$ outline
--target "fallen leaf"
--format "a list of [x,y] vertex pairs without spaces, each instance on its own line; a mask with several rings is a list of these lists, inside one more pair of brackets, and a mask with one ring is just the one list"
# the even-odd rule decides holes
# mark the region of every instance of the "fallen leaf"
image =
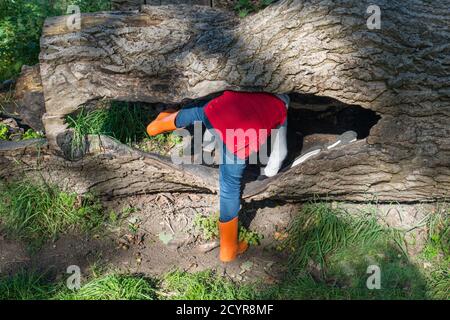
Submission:
[[288,233],[286,232],[278,232],[278,231],[274,233],[274,238],[277,240],[284,240],[288,237]]
[[167,233],[161,232],[159,235],[159,239],[166,245],[173,239],[173,236],[172,235]]

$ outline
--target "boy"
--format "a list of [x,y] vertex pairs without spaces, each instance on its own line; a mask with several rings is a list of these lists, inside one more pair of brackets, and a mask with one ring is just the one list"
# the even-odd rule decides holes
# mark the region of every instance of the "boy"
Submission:
[[[201,121],[222,143],[221,161],[219,165],[220,203],[219,233],[220,237],[220,260],[224,262],[233,261],[237,255],[247,250],[248,244],[243,241],[238,241],[238,213],[240,208],[241,192],[241,182],[247,160],[251,154],[257,152],[271,134],[277,135],[272,138],[272,151],[267,164],[262,173],[266,176],[273,176],[278,173],[287,154],[286,140],[287,122],[287,109],[290,98],[286,95],[275,95],[270,93],[225,91],[223,94],[201,105],[183,109],[177,112],[169,110],[161,112],[155,120],[148,125],[147,133],[151,136],[189,126],[196,121]],[[254,134],[249,137],[249,132]]]

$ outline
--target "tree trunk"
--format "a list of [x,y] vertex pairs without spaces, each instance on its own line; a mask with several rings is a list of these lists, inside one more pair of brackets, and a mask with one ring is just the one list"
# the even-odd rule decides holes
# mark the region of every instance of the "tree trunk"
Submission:
[[[139,10],[141,6],[145,4],[150,5],[158,5],[177,4],[202,5],[206,5],[211,6],[212,4],[211,0],[111,0],[111,4],[112,10],[125,11],[135,10]],[[225,0],[219,0],[220,3],[216,6],[224,7],[222,3]]]
[[136,194],[166,192],[196,192],[209,193],[217,191],[217,173],[208,167],[191,165],[177,166],[173,165],[168,158],[139,151],[117,142],[111,138],[103,136],[89,136],[86,153],[82,159],[75,161],[70,161],[55,155],[50,149],[45,139],[26,140],[19,142],[6,142],[0,143],[0,176],[7,179],[13,179],[23,174],[30,179],[43,179],[47,182],[58,185],[66,190],[71,190],[81,193],[92,192],[103,197],[109,197],[128,196]]
[[[450,189],[450,47],[448,1],[378,1],[381,11],[381,29],[370,30],[366,24],[368,2],[355,0],[327,1],[300,1],[287,0],[274,4],[256,14],[240,20],[228,12],[203,6],[143,6],[140,13],[102,13],[82,15],[81,30],[69,31],[64,17],[47,18],[41,43],[40,62],[46,109],[43,119],[50,148],[57,151],[66,139],[64,117],[89,101],[103,98],[132,101],[178,103],[228,89],[238,90],[299,93],[330,97],[347,104],[356,105],[375,111],[381,118],[371,130],[368,137],[344,148],[338,148],[322,153],[316,158],[260,184],[255,182],[247,185],[245,195],[257,198],[308,199],[316,195],[333,199],[349,200],[410,201],[447,199]],[[181,169],[165,164],[172,175],[179,175]],[[141,185],[142,192],[150,187]]]

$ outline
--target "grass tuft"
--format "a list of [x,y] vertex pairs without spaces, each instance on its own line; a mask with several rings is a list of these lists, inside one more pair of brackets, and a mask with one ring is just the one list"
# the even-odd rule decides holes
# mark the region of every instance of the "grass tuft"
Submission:
[[114,274],[114,273],[97,277],[92,279],[76,291],[64,290],[55,295],[54,299],[61,300],[152,300],[156,299],[155,286],[156,282],[138,275],[124,274]]
[[86,232],[99,230],[102,225],[106,222],[102,211],[102,207],[99,201],[92,195],[79,196],[75,193],[67,193],[54,186],[49,185],[43,182],[38,183],[25,180],[14,182],[0,184],[0,221],[8,233],[18,238],[26,241],[32,246],[41,246],[45,241],[56,238],[59,234],[71,231],[79,231]]
[[224,278],[217,275],[211,271],[205,271],[194,273],[190,273],[178,271],[174,271],[165,276],[163,282],[163,291],[166,298],[176,300],[237,300],[235,299],[243,300],[252,299],[254,295],[254,289],[250,286],[239,286]]
[[46,280],[43,275],[33,271],[28,272],[24,270],[22,270],[11,276],[0,276],[0,300],[40,300],[49,299],[52,295],[55,289],[54,285]]
[[129,146],[135,147],[147,152],[157,152],[166,156],[174,146],[183,140],[179,137],[171,133],[162,134],[155,137],[150,137],[146,131],[146,127],[157,115],[155,111],[138,103],[112,101],[110,102],[105,102],[98,108],[91,110],[83,108],[75,115],[68,115],[66,118],[69,128],[73,128],[72,151],[83,149],[85,136],[89,134],[96,135],[105,135],[110,136]]
[[400,235],[392,229],[385,228],[378,224],[375,216],[354,217],[342,210],[338,209],[332,209],[330,205],[326,203],[311,203],[303,206],[301,211],[292,222],[288,231],[288,237],[281,245],[290,251],[289,264],[290,268],[304,268],[310,260],[320,264],[322,270],[327,264],[327,259],[333,254],[341,250],[358,246],[359,247],[366,248],[378,241],[388,238],[400,245],[402,241]]

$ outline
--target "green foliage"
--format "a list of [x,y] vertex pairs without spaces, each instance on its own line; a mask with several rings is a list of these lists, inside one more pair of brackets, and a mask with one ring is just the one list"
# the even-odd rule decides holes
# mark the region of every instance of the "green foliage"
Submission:
[[45,136],[43,134],[32,129],[28,129],[22,136],[22,140],[35,139],[40,138],[44,138]]
[[200,231],[203,238],[203,239],[207,240],[211,240],[219,237],[218,220],[218,214],[214,214],[207,216],[203,216],[199,214],[195,216],[194,221],[194,226]]
[[249,14],[263,9],[275,1],[273,0],[238,0],[234,6],[234,10],[238,13],[239,17],[243,18]]
[[64,281],[58,282],[49,281],[45,276],[34,271],[28,271],[22,270],[10,277],[6,276],[0,278],[0,300],[104,300],[152,300],[156,298],[156,291],[155,293],[156,282],[152,280],[139,275],[112,273],[99,276],[94,276],[81,286],[79,290],[69,290],[65,285]]
[[165,275],[163,282],[163,291],[168,299],[179,300],[220,300],[251,299],[254,294],[254,289],[250,286],[239,286],[224,278],[217,275],[210,271],[205,271],[194,273],[175,271]]
[[[23,134],[20,139],[23,140],[33,139],[38,138],[42,138],[45,136],[41,133],[37,132],[30,128],[26,131]],[[10,136],[10,131],[8,126],[4,124],[0,124],[0,140],[10,140],[12,136],[11,134]]]
[[133,146],[146,152],[155,152],[164,155],[168,155],[171,149],[177,145],[182,143],[182,137],[179,136],[173,133],[167,133],[163,134],[160,134],[156,136],[152,137],[148,136],[138,143],[133,145]]
[[218,276],[210,271],[191,273],[176,271],[167,274],[159,281],[136,274],[107,273],[103,275],[95,275],[84,283],[79,290],[69,290],[65,285],[64,281],[54,282],[50,281],[44,276],[32,271],[28,272],[22,270],[11,277],[0,277],[0,300],[39,300],[43,299],[56,300],[142,300],[171,299],[175,300],[184,299],[215,300],[250,299],[254,294],[254,288],[250,286],[238,286],[223,277]]
[[39,46],[39,40],[45,18],[49,16],[66,15],[67,6],[71,4],[79,5],[82,12],[91,12],[103,10],[108,10],[110,7],[110,0],[57,0],[53,1],[39,0],[1,0],[0,5],[0,82],[18,75],[23,64],[32,65],[38,62]]
[[262,239],[263,239],[263,235],[258,233],[254,231],[252,231],[239,224],[239,241],[245,241],[250,245],[259,245]]
[[74,193],[69,193],[61,191],[57,187],[48,185],[42,182],[36,183],[25,180],[11,183],[2,183],[0,186],[0,221],[8,232],[13,235],[28,242],[33,247],[37,247],[47,240],[57,237],[60,233],[65,233],[69,231],[82,231],[84,232],[100,230],[105,221],[101,204],[92,195],[88,195],[81,197]]
[[439,255],[450,257],[450,205],[446,204],[438,206],[436,212],[431,214],[428,223],[428,242],[425,249],[425,253],[429,259],[435,258]]
[[450,204],[446,203],[444,204],[438,204],[435,211],[430,214],[427,226],[428,228],[428,240],[422,252],[422,258],[425,265],[428,265],[426,275],[429,285],[429,296],[436,299],[441,299],[450,300],[450,273],[449,275],[450,266]]
[[[194,220],[194,226],[200,231],[202,236],[205,240],[209,240],[214,239],[219,237],[219,229],[218,227],[219,215],[217,214],[207,216],[197,215]],[[239,241],[246,241],[250,245],[259,245],[263,237],[264,236],[254,231],[252,231],[246,228],[239,223]]]
[[9,138],[9,130],[8,126],[4,124],[0,124],[0,140],[8,140]]

